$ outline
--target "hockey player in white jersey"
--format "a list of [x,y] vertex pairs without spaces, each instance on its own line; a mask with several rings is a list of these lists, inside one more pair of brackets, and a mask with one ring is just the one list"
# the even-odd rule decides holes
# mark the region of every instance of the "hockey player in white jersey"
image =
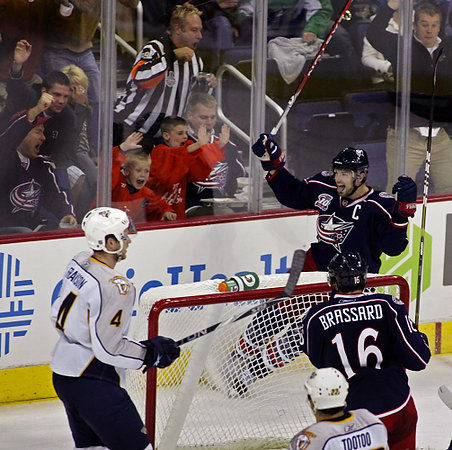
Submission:
[[306,381],[305,385],[310,405],[318,422],[306,428],[294,436],[290,444],[290,450],[312,449],[335,450],[339,449],[344,450],[355,449],[366,450],[383,450],[388,449],[386,428],[380,420],[366,409],[360,409],[348,411],[346,407],[346,398],[348,390],[348,384],[344,376],[337,369],[329,367],[315,370]]
[[88,244],[92,251],[79,253],[69,263],[63,276],[63,281],[59,296],[52,306],[51,319],[60,336],[52,354],[51,366],[55,390],[64,404],[76,449],[100,446],[108,449],[135,450],[152,449],[145,427],[132,401],[123,386],[125,381],[125,369],[135,369],[155,367],[161,368],[169,366],[180,354],[180,350],[172,339],[158,336],[140,343],[127,338],[128,331],[135,301],[135,288],[131,282],[115,270],[116,263],[125,258],[130,241],[128,233],[129,220],[125,212],[118,209],[103,207],[90,210],[81,222]]

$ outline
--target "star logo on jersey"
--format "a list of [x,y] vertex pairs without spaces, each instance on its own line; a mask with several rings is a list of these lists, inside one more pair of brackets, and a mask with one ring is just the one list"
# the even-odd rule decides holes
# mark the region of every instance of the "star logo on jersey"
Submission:
[[344,242],[355,224],[352,222],[346,222],[342,219],[335,216],[335,212],[331,215],[319,215],[317,222],[317,233],[319,240],[320,240],[327,244],[333,245],[338,252],[341,252],[341,246]]
[[206,189],[214,189],[218,191],[224,196],[224,192],[228,174],[229,168],[228,164],[224,161],[218,161],[209,175],[204,181],[194,183],[198,190],[198,194]]
[[10,193],[10,200],[13,206],[12,212],[15,213],[22,210],[23,211],[31,212],[35,211],[38,206],[41,192],[41,185],[33,180],[29,182],[23,183],[15,187]]
[[129,292],[130,286],[128,280],[120,276],[114,276],[113,278],[108,281],[112,283],[117,287],[118,290],[120,295],[125,295]]

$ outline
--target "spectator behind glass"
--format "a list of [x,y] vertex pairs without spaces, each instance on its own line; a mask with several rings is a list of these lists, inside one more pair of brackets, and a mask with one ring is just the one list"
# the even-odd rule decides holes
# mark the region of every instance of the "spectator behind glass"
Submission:
[[[70,2],[73,6],[73,10],[62,15],[62,10],[59,5],[51,0],[47,0],[53,3],[54,7],[50,9],[46,22],[46,38],[42,58],[41,68],[44,75],[55,70],[59,70],[69,64],[74,64],[82,68],[89,80],[88,97],[92,111],[89,132],[91,144],[95,145],[94,150],[97,155],[99,117],[100,72],[92,50],[93,45],[92,41],[100,21],[101,5],[101,0],[75,0]],[[139,0],[118,0],[126,6],[136,8]]]
[[[7,85],[9,110],[17,112],[28,108],[33,118],[41,114],[50,118],[45,130],[46,140],[41,149],[41,153],[50,158],[56,167],[55,173],[59,185],[68,195],[71,202],[76,208],[77,213],[83,212],[79,200],[79,193],[84,191],[85,175],[78,165],[76,151],[78,140],[75,115],[68,103],[70,96],[70,82],[67,76],[61,72],[55,71],[48,74],[44,77],[42,86],[29,86],[21,79],[10,78]],[[8,126],[13,128],[17,125],[15,120]],[[31,54],[31,48],[27,48],[27,53]],[[16,120],[24,120],[22,116]]]
[[[234,22],[231,23],[238,0],[213,0],[209,1],[201,0],[191,0],[190,4],[197,8],[202,14],[203,37],[200,43],[200,48],[216,52],[233,47],[233,39],[236,32],[233,28]],[[156,38],[158,39],[165,34],[170,23],[171,15],[176,6],[189,3],[183,0],[154,0],[151,2],[143,2],[144,18],[144,34],[152,39]],[[213,66],[208,68],[213,70]]]
[[[24,81],[24,65],[29,59],[32,53],[32,46],[26,39],[21,39],[15,44],[14,51],[9,60],[9,65],[8,76],[5,83],[2,82],[2,106],[0,114],[0,130],[4,131],[10,120],[10,119],[21,107],[26,108],[28,104],[18,104],[18,99],[14,97],[14,92],[10,93],[15,89],[16,80],[20,80],[19,87]],[[41,85],[42,81],[39,77],[39,82],[36,86],[31,82],[26,83],[34,88]]]
[[3,133],[0,137],[0,154],[2,162],[0,169],[0,234],[36,231],[40,229],[73,228],[77,225],[73,209],[64,192],[59,189],[51,163],[39,153],[46,139],[44,133],[44,124],[45,118],[39,117],[30,122],[27,120],[19,122],[19,126],[14,128],[14,133]]
[[[451,120],[452,80],[452,47],[450,41],[439,38],[441,14],[437,6],[429,2],[423,2],[416,8],[413,29],[411,65],[410,124],[406,154],[406,173],[414,179],[420,169],[423,174],[426,154],[426,145],[429,132],[429,123],[432,88],[432,65],[442,47],[444,50],[437,67],[434,102],[434,112],[432,134],[430,177],[433,184],[431,191],[439,193],[452,192],[452,143],[445,128]],[[387,4],[382,5],[368,28],[367,35],[369,42],[391,62],[395,78],[397,78],[397,47],[398,36],[386,30],[390,19],[399,8],[399,0],[389,0]],[[388,187],[395,180],[395,136],[394,123],[391,123],[387,133],[386,150],[386,159],[388,170]],[[395,104],[396,98],[394,85],[393,99]]]
[[165,200],[175,211],[178,219],[185,218],[186,191],[187,183],[204,180],[210,173],[216,162],[224,159],[224,148],[229,139],[229,130],[228,126],[223,126],[219,140],[215,143],[209,143],[209,137],[205,125],[201,125],[198,131],[198,139],[196,143],[188,139],[188,124],[183,118],[175,116],[165,117],[161,124],[161,130],[164,143],[156,146],[152,151],[152,162],[149,181],[147,185]]
[[[237,190],[237,178],[247,176],[246,170],[243,162],[235,145],[229,141],[226,145],[224,153],[225,158],[217,162],[211,172],[205,180],[187,184],[186,209],[187,216],[193,216],[217,214],[221,214],[233,212],[230,208],[204,205],[201,199],[234,197]],[[210,143],[217,142],[219,138],[215,133],[215,126],[217,119],[217,115],[216,111],[217,105],[216,99],[212,95],[205,93],[193,93],[190,97],[187,104],[187,111],[188,131],[189,139],[196,141],[200,127],[205,125],[208,138]]]
[[[371,45],[366,37],[364,37],[362,56],[361,60],[363,65],[372,69],[374,72],[371,77],[372,83],[375,84],[382,83],[386,81],[394,82],[393,71],[391,64],[384,56],[373,47]],[[398,11],[394,11],[393,17],[389,21],[386,31],[397,34],[399,30],[398,21]],[[371,19],[373,20],[374,15]]]
[[75,152],[75,156],[76,166],[82,170],[85,176],[84,183],[80,184],[80,192],[73,196],[78,198],[77,216],[81,217],[85,215],[89,208],[92,201],[96,194],[97,182],[97,168],[94,161],[97,161],[97,155],[94,144],[90,139],[88,132],[89,125],[92,111],[88,101],[87,95],[89,83],[87,76],[81,68],[73,64],[61,68],[61,71],[69,78],[71,93],[69,102],[69,106],[73,109],[76,119],[75,125],[78,142]]
[[297,37],[301,37],[303,41],[309,44],[313,43],[319,38],[323,38],[326,33],[331,19],[332,7],[330,0],[321,0],[317,1],[305,0],[269,0],[269,19],[272,23],[272,28],[276,36]]
[[34,51],[27,63],[23,68],[22,76],[24,80],[31,83],[35,82],[40,83],[42,79],[36,75],[38,71],[40,63],[41,53],[44,41],[44,33],[47,22],[48,8],[49,4],[48,0],[36,0],[32,2],[28,0],[0,0],[0,40],[1,44],[0,61],[0,81],[7,81],[17,41],[24,40],[33,45]]
[[[172,14],[167,36],[160,39],[155,39],[146,44],[138,55],[128,79],[126,90],[123,96],[117,100],[114,112],[115,131],[114,142],[115,146],[134,131],[138,131],[144,134],[143,145],[144,149],[151,148],[154,144],[154,136],[158,133],[162,119],[167,115],[183,115],[186,103],[192,87],[192,81],[203,69],[203,61],[194,53],[202,35],[201,11],[187,3],[176,7]],[[207,79],[210,87],[215,86],[216,80],[213,74]]]
[[177,216],[169,205],[150,189],[146,186],[149,176],[151,161],[149,154],[143,152],[140,143],[142,139],[142,133],[136,132],[128,136],[126,140],[118,147],[113,147],[112,192],[112,206],[119,209],[126,211],[128,215],[135,222],[166,220],[170,221],[176,220]]

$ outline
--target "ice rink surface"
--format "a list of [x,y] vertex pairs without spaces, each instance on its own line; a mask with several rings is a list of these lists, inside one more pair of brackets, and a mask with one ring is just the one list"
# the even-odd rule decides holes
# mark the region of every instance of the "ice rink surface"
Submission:
[[[42,450],[58,449],[65,450],[73,449],[73,442],[69,431],[63,406],[58,400],[51,400],[5,406],[0,406],[0,450],[27,450],[31,449]],[[439,398],[437,394],[438,387],[443,384],[452,389],[452,355],[433,356],[427,369],[421,372],[409,372],[410,383],[417,408],[419,416],[417,435],[417,449],[446,450],[452,438],[452,411],[445,406]]]

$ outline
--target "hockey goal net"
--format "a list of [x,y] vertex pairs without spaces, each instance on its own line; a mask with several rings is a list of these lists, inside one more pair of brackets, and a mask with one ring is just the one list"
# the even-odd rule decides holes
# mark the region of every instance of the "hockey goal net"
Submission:
[[[306,356],[301,355],[278,370],[252,383],[246,393],[240,395],[231,387],[233,379],[242,369],[243,361],[230,356],[241,334],[254,317],[249,317],[181,346],[181,357],[169,367],[161,370],[150,369],[145,376],[139,371],[127,371],[127,389],[145,422],[155,449],[166,450],[200,448],[223,449],[268,449],[287,448],[291,437],[315,419],[306,401],[303,385],[307,375],[314,369]],[[132,323],[131,336],[138,341],[160,334],[178,340],[217,322],[222,321],[260,302],[278,295],[287,282],[288,274],[261,276],[259,288],[255,290],[221,294],[217,289],[221,279],[181,285],[167,286],[151,289],[141,297],[136,317]],[[302,273],[291,301],[290,323],[297,320],[313,304],[327,300],[331,290],[326,281],[326,274],[322,272]],[[398,297],[409,307],[409,289],[405,279],[397,276],[369,276],[366,290],[389,293]],[[284,333],[288,312],[282,308],[272,315],[272,323],[281,323],[276,327],[280,332],[273,339]]]

